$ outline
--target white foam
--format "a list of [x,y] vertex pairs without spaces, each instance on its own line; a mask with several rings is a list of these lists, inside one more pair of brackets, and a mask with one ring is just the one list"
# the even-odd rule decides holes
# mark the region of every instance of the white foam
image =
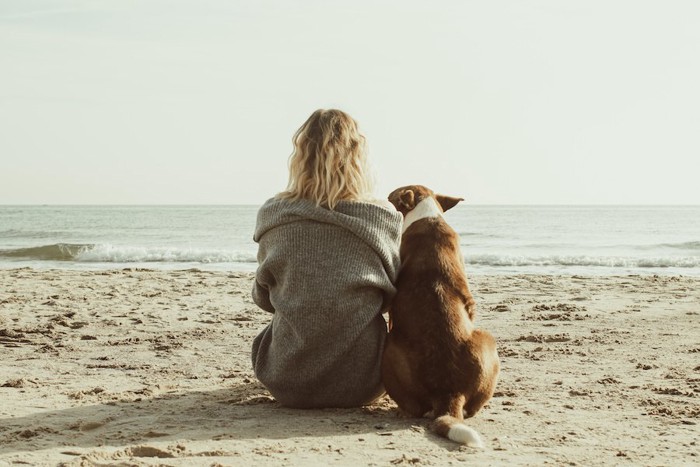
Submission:
[[526,256],[486,254],[479,255],[465,255],[465,262],[469,265],[500,266],[588,266],[618,268],[664,268],[668,267],[683,268],[695,268],[700,267],[700,256],[635,257],[613,256],[561,255]]
[[106,244],[97,244],[76,254],[75,261],[82,262],[129,263],[169,262],[174,263],[225,263],[256,262],[256,255],[252,252],[218,249],[178,247],[157,247],[129,246]]

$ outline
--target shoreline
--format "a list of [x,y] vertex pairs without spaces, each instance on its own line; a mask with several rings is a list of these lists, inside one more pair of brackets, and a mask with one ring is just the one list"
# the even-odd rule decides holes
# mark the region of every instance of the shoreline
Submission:
[[[32,263],[0,262],[0,271],[28,270],[39,271],[59,271],[90,272],[97,273],[105,271],[138,271],[171,273],[184,271],[191,272],[205,272],[237,274],[253,274],[257,268],[257,262],[252,262],[228,263],[167,263],[151,262],[137,263],[133,262],[123,263],[75,262],[48,262]],[[519,270],[506,267],[485,267],[471,264],[466,261],[466,269],[468,276],[480,277],[555,276],[570,277],[574,276],[587,277],[648,277],[652,276],[667,277],[679,277],[700,279],[700,269],[694,267],[690,268],[674,267],[656,267],[634,268],[625,269],[616,267],[605,268],[596,266],[584,267],[553,268],[547,270],[524,267]]]
[[249,361],[251,342],[270,317],[251,302],[252,272],[126,268],[94,269],[0,269],[0,398],[0,464],[77,465],[86,464],[253,465],[443,465],[470,462],[480,465],[679,465],[700,462],[696,425],[700,419],[700,277],[640,275],[598,276],[525,274],[511,275],[470,275],[470,286],[477,303],[477,326],[487,328],[497,339],[502,368],[494,399],[468,423],[480,433],[487,447],[482,451],[462,447],[431,434],[425,420],[399,417],[393,402],[386,398],[366,408],[299,411],[280,407],[254,377]]

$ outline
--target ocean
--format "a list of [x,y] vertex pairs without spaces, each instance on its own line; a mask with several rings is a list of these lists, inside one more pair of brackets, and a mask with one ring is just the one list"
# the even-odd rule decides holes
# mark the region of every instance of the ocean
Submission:
[[[700,206],[490,206],[461,204],[445,214],[446,219],[459,234],[468,272],[472,274],[553,274],[608,275],[651,274],[700,276]],[[118,268],[186,269],[245,271],[255,271],[257,246],[252,239],[258,206],[0,206],[0,268],[62,268],[95,269]]]

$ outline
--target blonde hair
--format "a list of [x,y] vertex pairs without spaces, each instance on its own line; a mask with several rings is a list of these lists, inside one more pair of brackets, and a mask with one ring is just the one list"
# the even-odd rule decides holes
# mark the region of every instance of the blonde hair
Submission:
[[286,190],[276,196],[285,199],[306,199],[333,210],[340,200],[358,201],[372,198],[373,184],[367,162],[365,137],[359,132],[357,122],[347,114],[337,109],[319,109],[313,113],[296,132],[293,138],[294,150],[289,160],[289,182]]

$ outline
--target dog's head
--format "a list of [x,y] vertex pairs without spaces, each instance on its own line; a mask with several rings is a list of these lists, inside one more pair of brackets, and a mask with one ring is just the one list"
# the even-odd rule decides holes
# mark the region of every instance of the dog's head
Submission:
[[422,201],[427,198],[433,198],[443,213],[465,199],[437,194],[425,186],[419,185],[408,185],[395,190],[389,195],[388,199],[404,217],[410,212]]

